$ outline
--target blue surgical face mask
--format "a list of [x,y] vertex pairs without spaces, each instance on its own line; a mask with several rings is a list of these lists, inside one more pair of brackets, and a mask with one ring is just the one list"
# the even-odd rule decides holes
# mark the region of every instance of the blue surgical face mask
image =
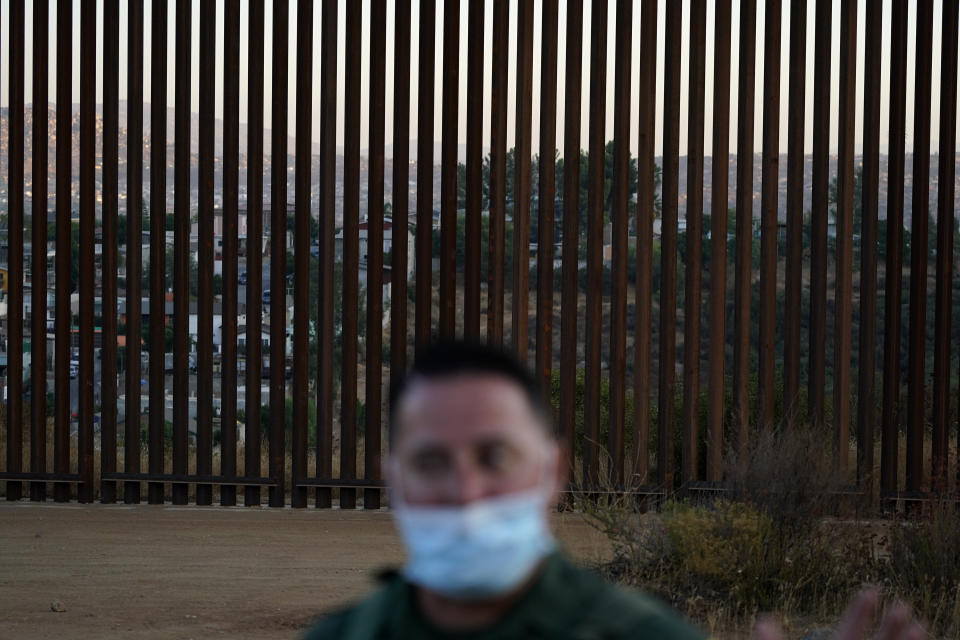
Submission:
[[391,497],[395,521],[408,551],[408,559],[403,575],[410,582],[446,597],[467,600],[482,600],[504,595],[518,587],[528,578],[543,558],[554,550],[555,544],[547,523],[547,508],[553,492],[552,487],[542,479],[540,485],[534,489],[475,501],[465,505],[451,506],[412,506],[404,503],[395,492]]

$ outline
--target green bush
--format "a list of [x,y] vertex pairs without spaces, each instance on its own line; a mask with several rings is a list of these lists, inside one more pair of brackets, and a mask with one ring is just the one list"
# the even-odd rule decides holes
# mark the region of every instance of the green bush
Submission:
[[744,503],[720,501],[707,508],[699,508],[676,502],[668,503],[663,512],[664,529],[683,570],[702,577],[712,582],[723,582],[733,577],[737,582],[744,573],[743,569],[756,560],[756,553],[772,526],[770,519],[751,506]]

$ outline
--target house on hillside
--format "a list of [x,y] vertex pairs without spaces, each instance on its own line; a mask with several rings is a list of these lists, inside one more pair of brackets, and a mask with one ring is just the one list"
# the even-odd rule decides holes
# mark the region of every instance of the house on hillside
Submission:
[[[248,342],[254,337],[249,334],[246,316],[241,316],[238,318],[237,333],[237,341],[238,351],[243,354],[247,354],[247,348]],[[270,344],[270,327],[261,323],[260,341],[262,353],[268,353]]]
[[[369,231],[369,221],[365,219],[359,223],[358,234],[358,245],[360,276],[361,283],[366,281],[366,271],[369,253],[368,241]],[[389,260],[386,256],[391,253],[394,247],[394,227],[392,218],[385,218],[383,226],[383,251],[385,256],[384,263],[385,270],[389,265]],[[413,275],[415,268],[415,255],[414,232],[413,227],[408,226],[406,242],[407,258],[407,272],[408,278]],[[335,235],[335,261],[343,261],[343,231],[342,229]]]
[[[212,307],[212,338],[213,354],[219,354],[222,342],[222,327],[223,323],[222,314],[222,304],[219,302],[213,302]],[[196,342],[198,335],[198,325],[199,321],[197,300],[189,302],[189,310],[188,333],[193,343],[191,346],[191,352],[195,352],[196,348]]]
[[[164,325],[172,325],[174,301],[172,293],[166,293],[164,303]],[[145,327],[149,323],[150,313],[150,298],[145,296],[141,300],[141,321]],[[120,324],[127,324],[127,304],[126,297],[120,296],[118,299],[118,312],[120,316]],[[75,303],[72,296],[71,306],[78,310],[79,303],[77,299]],[[79,312],[75,310],[74,313]]]

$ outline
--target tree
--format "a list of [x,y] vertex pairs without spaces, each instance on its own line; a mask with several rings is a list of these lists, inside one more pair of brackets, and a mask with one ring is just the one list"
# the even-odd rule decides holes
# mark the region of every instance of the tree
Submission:
[[[861,165],[856,167],[854,175],[853,210],[853,235],[857,237],[861,236],[863,205],[863,166]],[[834,176],[830,184],[829,191],[829,201],[831,205],[830,211],[834,221],[837,221],[838,185],[838,177]]]
[[[319,237],[319,220],[311,214],[309,218],[310,226],[310,235],[311,239]],[[290,209],[286,218],[286,230],[294,234],[295,230],[295,222],[296,218],[294,209]]]
[[[173,290],[174,284],[174,260],[175,256],[174,247],[171,245],[166,247],[165,258],[165,290]],[[192,253],[189,256],[189,290],[191,298],[196,298],[198,294],[198,277],[199,269],[198,264]],[[144,291],[150,291],[150,269],[149,254],[143,255],[142,274],[142,287]]]
[[[586,214],[588,205],[589,165],[589,154],[585,151],[580,151],[579,210],[580,230],[582,235],[586,233]],[[538,188],[540,161],[539,153],[531,157],[531,238],[537,237],[538,228],[539,194]],[[604,203],[605,221],[609,221],[613,183],[613,160],[614,144],[611,140],[605,147],[604,172]],[[515,175],[516,147],[506,152],[505,200],[507,211],[512,213],[515,194]],[[563,181],[565,161],[555,150],[556,212],[557,220],[562,219],[563,207]],[[482,186],[481,209],[488,210],[490,206],[491,158],[489,153],[483,160],[482,171]],[[466,209],[466,165],[458,162],[457,173],[457,209]],[[662,174],[660,165],[654,165],[654,216],[659,217],[662,210],[661,188]],[[632,195],[638,192],[638,166],[637,159],[631,156],[629,160],[629,190]]]
[[[587,212],[589,200],[589,153],[582,150],[580,155],[579,186],[579,225],[581,236],[585,236],[587,231]],[[614,145],[611,140],[605,147],[604,172],[604,222],[610,221],[610,209],[612,204],[613,172],[613,157]],[[660,217],[662,210],[661,186],[662,180],[662,172],[659,165],[654,165],[654,217]],[[629,193],[633,194],[638,192],[639,177],[637,159],[631,156],[629,160]],[[562,185],[565,164],[563,159],[559,159],[557,169],[557,185]],[[558,205],[558,216],[562,214],[562,199]]]

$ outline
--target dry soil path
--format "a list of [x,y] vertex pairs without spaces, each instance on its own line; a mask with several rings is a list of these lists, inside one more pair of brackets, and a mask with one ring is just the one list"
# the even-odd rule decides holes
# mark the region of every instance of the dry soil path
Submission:
[[[129,638],[134,639],[294,639],[313,617],[362,596],[372,586],[376,570],[400,564],[404,553],[387,512],[247,508],[52,504],[0,503],[0,640]],[[555,527],[562,544],[580,561],[595,562],[606,553],[602,537],[573,513],[555,516]],[[52,611],[51,603],[61,603],[65,611]]]

